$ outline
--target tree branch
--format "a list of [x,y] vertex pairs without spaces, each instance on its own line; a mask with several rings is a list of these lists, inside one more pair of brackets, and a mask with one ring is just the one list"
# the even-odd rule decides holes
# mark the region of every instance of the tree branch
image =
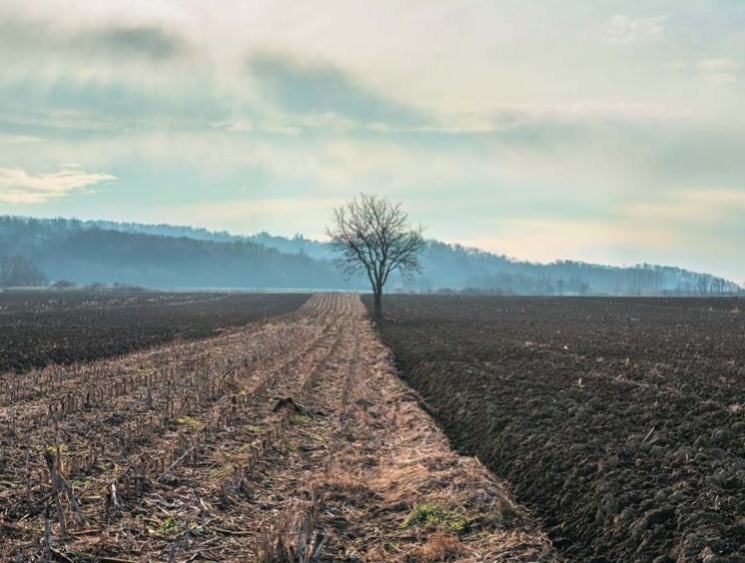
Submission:
[[330,246],[339,256],[335,261],[346,276],[350,277],[365,272],[376,295],[381,293],[392,272],[399,271],[404,278],[408,278],[421,271],[419,256],[424,248],[423,227],[411,228],[408,224],[408,215],[401,210],[400,204],[391,202],[385,198],[363,195],[334,210],[332,219],[334,225],[325,232],[330,239]]

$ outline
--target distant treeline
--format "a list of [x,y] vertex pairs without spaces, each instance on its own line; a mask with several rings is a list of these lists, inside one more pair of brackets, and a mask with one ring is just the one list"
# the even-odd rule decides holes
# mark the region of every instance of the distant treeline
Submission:
[[0,255],[0,287],[32,287],[43,286],[47,284],[48,280],[45,274],[29,260],[21,256],[17,255],[4,256]]
[[282,253],[266,246],[246,241],[219,242],[103,229],[94,226],[89,228],[79,221],[26,219],[0,216],[0,256],[22,256],[32,262],[53,282],[63,280],[79,284],[125,284],[153,287],[182,288],[262,288],[353,289],[361,286],[359,282],[346,282],[340,278],[333,264],[328,261],[315,260],[306,255]]
[[[516,261],[475,250],[460,247],[442,248],[438,247],[438,255],[431,251],[428,264],[432,263],[432,271],[441,273],[440,280],[450,272],[459,271],[463,277],[458,280],[450,274],[452,285],[466,292],[517,295],[571,295],[575,296],[596,295],[655,296],[666,295],[729,295],[742,293],[742,289],[735,283],[720,277],[704,273],[697,273],[675,267],[644,264],[628,267],[619,267],[590,264],[573,261],[559,261],[548,264],[540,264]],[[442,269],[448,262],[452,267]]]
[[[307,239],[300,235],[290,238],[274,236],[266,233],[243,237],[186,227],[62,219],[37,219],[0,215],[0,257],[22,257],[52,282],[69,281],[77,284],[114,283],[153,287],[292,288],[358,290],[368,290],[366,279],[344,280],[333,265],[333,256],[326,244]],[[411,280],[396,278],[389,281],[388,291],[448,291],[519,295],[708,295],[740,293],[741,289],[734,283],[713,275],[696,273],[678,268],[646,264],[630,267],[617,267],[569,261],[540,264],[514,260],[505,256],[430,240],[422,260],[422,274]]]

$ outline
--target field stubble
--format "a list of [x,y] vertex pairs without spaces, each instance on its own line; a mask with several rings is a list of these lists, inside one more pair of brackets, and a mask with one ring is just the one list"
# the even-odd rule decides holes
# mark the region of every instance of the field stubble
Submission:
[[475,459],[457,457],[430,418],[418,407],[416,395],[396,379],[386,351],[374,335],[356,296],[318,295],[294,312],[245,326],[208,339],[177,343],[108,360],[65,367],[51,366],[20,375],[7,373],[0,394],[0,507],[0,559],[18,561],[94,561],[114,563],[133,561],[435,561],[556,560],[547,540],[524,509],[511,500],[505,488]]

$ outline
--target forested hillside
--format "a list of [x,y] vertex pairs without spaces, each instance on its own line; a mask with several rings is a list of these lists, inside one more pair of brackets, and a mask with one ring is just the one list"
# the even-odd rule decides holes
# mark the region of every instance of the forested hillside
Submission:
[[246,288],[353,289],[361,285],[341,280],[332,262],[315,260],[306,255],[283,253],[260,244],[239,240],[225,242],[103,229],[77,221],[55,220],[40,220],[12,217],[0,217],[0,256],[19,255],[30,260],[53,281],[66,280],[79,284],[111,283],[174,288]]
[[[0,256],[20,256],[29,260],[52,281],[68,280],[78,284],[119,283],[156,287],[287,288],[364,290],[368,287],[365,279],[344,280],[333,265],[333,257],[326,244],[298,236],[288,238],[262,233],[244,237],[188,227],[58,219],[36,219],[0,215]],[[741,289],[734,283],[717,276],[691,272],[680,268],[645,264],[628,268],[563,261],[546,264],[524,262],[479,250],[430,240],[422,259],[422,272],[412,280],[391,279],[388,291],[462,291],[517,295],[710,295],[739,293]]]

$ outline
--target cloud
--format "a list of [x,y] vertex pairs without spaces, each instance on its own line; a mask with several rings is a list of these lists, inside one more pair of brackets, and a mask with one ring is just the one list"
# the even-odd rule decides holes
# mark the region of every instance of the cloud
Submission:
[[16,62],[34,55],[47,59],[44,64],[57,60],[69,60],[77,66],[84,60],[148,60],[152,62],[165,62],[191,52],[190,42],[184,37],[155,24],[100,22],[94,24],[79,22],[73,25],[61,25],[56,21],[0,15],[0,50],[12,53]]
[[13,125],[15,133],[33,135],[61,134],[69,130],[72,137],[82,130],[122,132],[125,128],[206,127],[213,121],[225,120],[236,105],[234,93],[225,88],[221,78],[198,48],[199,40],[178,29],[173,22],[160,23],[134,18],[124,18],[120,22],[109,16],[105,19],[60,16],[60,21],[52,21],[41,16],[8,15],[0,10],[0,57],[3,61],[3,72],[0,76],[0,129]]
[[29,76],[18,78],[0,76],[0,129],[14,127],[14,132],[28,136],[53,135],[55,131],[72,136],[79,131],[115,132],[119,134],[125,129],[135,126],[146,129],[165,128],[209,128],[213,122],[227,119],[230,114],[229,104],[208,85],[200,88],[199,76],[171,76],[167,79],[144,75],[135,80],[123,75],[86,77],[72,74],[57,77]]
[[157,61],[164,61],[175,57],[187,51],[187,41],[159,27],[153,26],[133,26],[131,27],[107,27],[89,30],[82,34],[77,35],[72,41],[72,45],[93,55],[103,54],[108,56],[128,58],[135,57],[142,57]]
[[632,44],[644,40],[655,40],[661,38],[664,33],[664,28],[663,24],[667,16],[640,18],[634,18],[630,16],[621,14],[615,15],[601,27],[601,31],[606,41],[612,44]]
[[20,135],[4,133],[0,133],[0,146],[5,145],[20,145],[24,144],[37,143],[43,141],[40,137],[25,135]]
[[724,58],[719,58],[715,59],[707,59],[699,61],[696,65],[705,81],[712,84],[727,85],[735,83],[738,78],[738,72],[741,65],[737,62],[733,60]]
[[42,203],[54,198],[64,197],[74,192],[83,191],[92,186],[117,179],[114,175],[103,173],[87,173],[74,167],[67,167],[55,172],[38,174],[30,174],[19,168],[0,168],[0,201],[18,204],[31,204]]
[[665,68],[686,70],[708,83],[716,85],[730,85],[737,82],[740,69],[742,65],[734,60],[726,58],[710,58],[696,61],[670,61],[663,65]]
[[699,61],[697,65],[699,68],[707,72],[735,72],[740,69],[740,64],[730,59],[722,58],[717,59],[707,59]]
[[258,82],[260,88],[273,104],[290,113],[333,116],[364,123],[392,123],[401,126],[426,124],[426,119],[418,110],[392,100],[367,88],[351,75],[331,65],[303,63],[291,58],[268,54],[260,54],[250,57],[249,68],[251,74]]

